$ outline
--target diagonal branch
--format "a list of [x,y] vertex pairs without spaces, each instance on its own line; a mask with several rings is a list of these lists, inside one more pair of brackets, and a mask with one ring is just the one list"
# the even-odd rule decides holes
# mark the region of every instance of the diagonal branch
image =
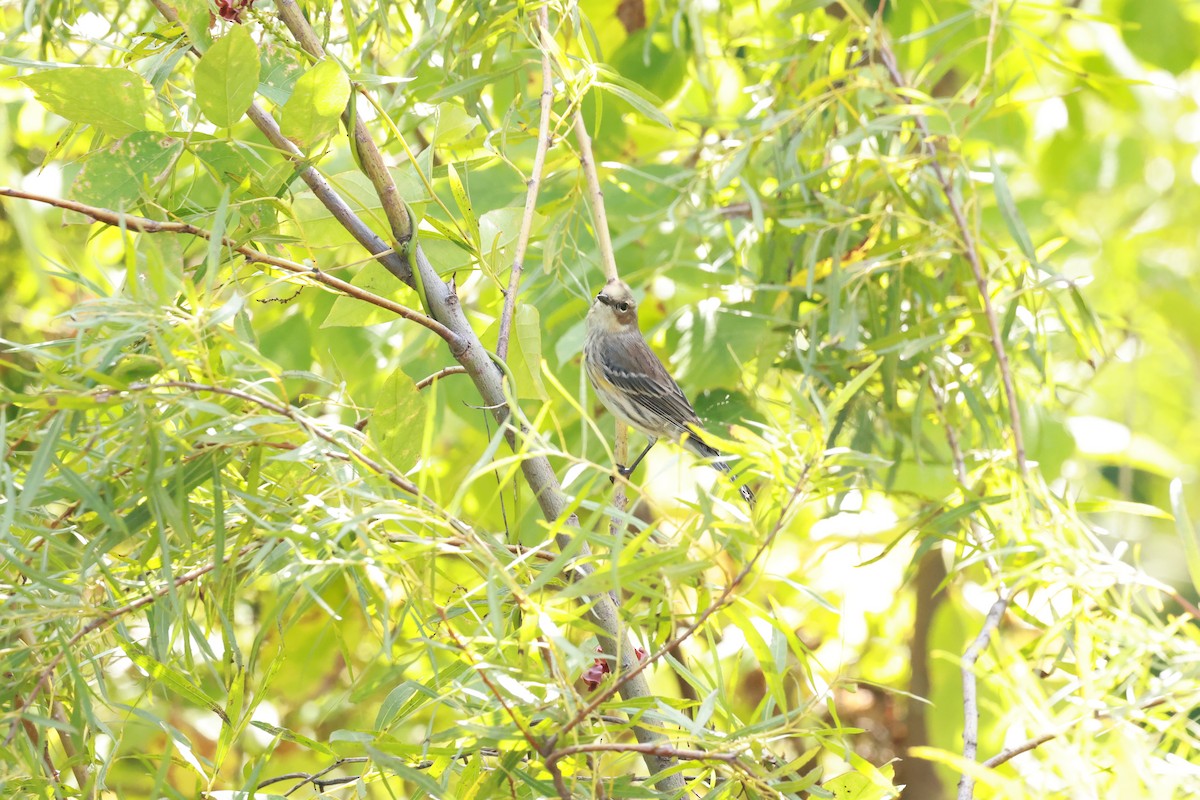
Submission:
[[527,183],[528,188],[523,215],[515,248],[514,258],[499,326],[497,353],[502,360],[507,357],[512,322],[521,273],[529,242],[547,151],[551,142],[550,115],[554,97],[553,76],[550,57],[550,40],[547,8],[544,6],[539,10],[535,26],[538,41],[542,54],[542,85],[538,139],[532,170]]
[[600,253],[601,267],[607,281],[619,280],[619,273],[617,267],[603,199],[603,194],[595,162],[592,145],[592,140],[587,130],[581,110],[577,108],[574,113],[574,126],[579,148],[579,159],[588,184],[588,197],[595,223],[595,235]]
[[[948,172],[943,168],[928,124],[923,114],[913,111],[912,118],[921,135],[921,146],[929,157],[931,167],[945,196],[961,238],[965,254],[971,268],[984,310],[992,345],[996,355],[998,369],[1001,375],[1009,415],[1015,457],[1020,474],[1024,478],[1028,471],[1016,390],[999,322],[991,297],[989,283],[971,227],[967,221],[959,193]],[[884,29],[880,27],[877,47],[888,75],[899,90],[908,89]]]
[[[510,424],[510,399],[504,389],[503,374],[468,321],[453,285],[443,281],[418,242],[398,240],[398,244],[410,250],[409,264],[413,270],[412,281],[421,293],[429,315],[459,336],[461,347],[451,352],[475,384],[485,405],[504,428],[506,441],[515,451],[518,433],[525,435],[526,431]],[[572,546],[578,521],[547,458],[541,455],[527,455],[521,459],[520,468],[545,517],[551,524],[559,550]],[[637,665],[633,648],[616,604],[605,591],[594,597],[583,598],[586,617],[596,628],[601,648],[614,662],[614,673],[623,673]],[[291,0],[279,0],[278,4],[289,27],[307,49],[320,40]],[[356,120],[355,141],[364,170],[382,169],[382,160],[360,120]],[[653,696],[641,672],[621,684],[621,695],[627,699],[639,699]],[[578,549],[580,563],[569,572],[571,579],[579,580],[591,575],[594,569],[589,562],[590,550],[585,544]],[[656,781],[662,791],[680,791],[684,785],[683,775],[674,773]],[[630,727],[640,742],[658,742],[663,736],[642,725],[635,724]],[[671,763],[650,752],[643,755],[652,774],[663,771]],[[380,195],[381,202],[404,204],[397,195]],[[377,175],[370,175],[379,193],[382,182]],[[647,712],[646,719],[653,722],[657,716]]]
[[[236,242],[228,237],[221,237],[221,244],[242,255],[250,262],[270,265],[307,278],[350,297],[370,303],[423,326],[442,337],[451,348],[452,353],[463,346],[459,336],[438,321],[386,298],[381,297],[328,274],[319,269],[267,254]],[[68,200],[55,198],[0,186],[0,195],[38,202],[83,214],[98,222],[143,233],[171,233],[194,236],[212,241],[212,232],[189,223],[174,221],[161,221],[96,207]]]
[[[350,207],[318,170],[310,164],[306,155],[290,140],[285,137],[275,119],[258,104],[254,102],[245,113],[267,139],[297,170],[297,174],[332,215],[376,260],[401,281],[413,286],[412,271],[403,256],[377,235]],[[177,11],[164,0],[150,0],[154,6],[165,19],[178,24],[179,18]],[[198,56],[200,51],[193,45],[190,50]]]

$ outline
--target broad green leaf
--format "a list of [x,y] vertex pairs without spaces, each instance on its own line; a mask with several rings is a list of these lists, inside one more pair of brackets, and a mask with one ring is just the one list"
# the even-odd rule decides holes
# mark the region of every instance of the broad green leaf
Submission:
[[1180,0],[1125,0],[1120,7],[1121,35],[1131,51],[1144,61],[1178,75],[1193,65],[1200,54],[1200,34],[1195,23],[1183,14]]
[[[115,210],[128,210],[137,206],[143,195],[143,191],[151,189],[171,171],[184,147],[183,141],[151,132],[139,132],[130,135],[88,157],[67,194],[71,199],[93,206]],[[71,213],[68,221],[91,222],[91,218]]]
[[195,70],[195,89],[198,106],[207,118],[219,127],[229,127],[240,119],[253,100],[259,82],[260,68],[259,52],[246,27],[235,24],[225,36],[215,41],[197,64]]
[[351,87],[347,76],[335,62],[328,60],[320,62],[305,72],[297,81],[291,96],[282,110],[281,131],[302,147],[308,147],[336,131],[339,117],[345,109],[351,95]]
[[[393,312],[356,298],[345,295],[338,295],[320,327],[363,327],[399,319]],[[356,287],[412,307],[417,301],[415,293],[393,275],[382,264],[371,260],[359,269],[350,282]]]
[[154,105],[154,92],[150,84],[137,73],[123,68],[107,68],[87,66],[49,70],[26,76],[19,79],[33,90],[39,102],[52,112],[74,122],[91,125],[111,136],[120,137],[139,131],[162,128],[152,116]]
[[374,408],[368,429],[370,437],[387,460],[398,469],[405,470],[413,466],[420,456],[426,412],[426,402],[410,377],[400,369],[395,369],[383,384]]
[[[548,400],[549,398],[541,377],[542,336],[540,313],[534,305],[519,302],[514,311],[508,358],[508,365],[516,382],[515,394],[518,399]],[[482,338],[488,348],[494,350],[498,340],[498,323],[489,328]]]

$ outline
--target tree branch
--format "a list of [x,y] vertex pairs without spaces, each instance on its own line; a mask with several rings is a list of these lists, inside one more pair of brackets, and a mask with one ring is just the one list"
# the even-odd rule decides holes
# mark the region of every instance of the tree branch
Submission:
[[[307,156],[291,141],[284,136],[274,118],[256,103],[252,103],[245,113],[284,158],[294,165],[299,176],[331,214],[375,259],[397,278],[412,287],[412,274],[409,264],[400,254],[370,229],[328,182],[309,162]],[[164,0],[150,0],[163,17],[172,22],[179,22],[178,12]],[[200,51],[193,44],[189,49],[198,56]]]
[[[290,260],[270,255],[238,243],[229,237],[221,237],[221,244],[242,255],[250,262],[270,265],[304,277],[347,296],[372,304],[425,327],[445,340],[453,352],[463,346],[459,336],[438,321],[386,298],[381,297],[322,271]],[[161,221],[91,206],[73,201],[46,196],[0,186],[0,195],[38,202],[83,214],[100,223],[144,233],[171,233],[194,236],[211,241],[214,235],[209,231],[187,222]]]
[[[415,236],[414,222],[397,190],[394,179],[384,163],[383,158],[361,116],[352,113],[352,103],[344,112],[342,117],[350,133],[350,140],[363,173],[370,179],[381,204],[401,256],[407,262],[408,246]],[[276,0],[275,4],[280,17],[296,40],[306,52],[318,60],[327,58],[320,40],[294,0]]]
[[816,462],[809,462],[796,483],[787,501],[781,509],[777,521],[750,559],[724,589],[716,601],[702,611],[696,619],[673,638],[649,656],[640,660],[629,671],[614,676],[613,682],[606,688],[599,692],[572,717],[556,736],[569,732],[594,712],[601,705],[613,697],[626,682],[640,677],[642,672],[691,637],[710,617],[729,603],[733,593],[744,581],[760,559],[771,546],[781,530],[791,508],[801,494],[809,472]]
[[[1015,387],[998,319],[990,294],[989,282],[970,226],[967,221],[957,189],[941,163],[927,122],[923,114],[914,111],[911,116],[922,136],[921,145],[929,157],[931,166],[946,198],[961,238],[965,254],[971,268],[984,310],[992,345],[994,349],[1007,403],[1016,462],[1022,478],[1028,473],[1020,414]],[[905,90],[909,88],[902,76],[883,25],[876,25],[879,32],[877,47],[888,75],[898,89]],[[882,14],[883,6],[882,2],[878,13]],[[906,95],[901,101],[908,103]]]
[[594,158],[591,138],[586,128],[580,107],[574,111],[574,127],[579,149],[580,162],[587,181],[589,202],[594,217],[595,235],[600,253],[601,268],[607,281],[619,280],[619,274],[616,263],[603,200],[603,194]]
[[499,325],[498,341],[496,352],[502,360],[507,357],[512,322],[523,264],[529,242],[546,155],[551,140],[550,123],[550,114],[554,96],[553,73],[551,68],[549,27],[547,7],[543,5],[539,10],[535,27],[542,56],[542,90],[540,100],[540,117],[538,131],[538,138],[532,170],[527,183],[528,189],[520,228],[514,251],[514,258]]

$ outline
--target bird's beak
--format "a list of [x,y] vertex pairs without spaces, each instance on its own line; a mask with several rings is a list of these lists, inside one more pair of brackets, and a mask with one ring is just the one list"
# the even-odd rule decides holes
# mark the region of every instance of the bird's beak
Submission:
[[611,301],[609,297],[602,292],[597,295],[596,300],[602,304],[611,306]]

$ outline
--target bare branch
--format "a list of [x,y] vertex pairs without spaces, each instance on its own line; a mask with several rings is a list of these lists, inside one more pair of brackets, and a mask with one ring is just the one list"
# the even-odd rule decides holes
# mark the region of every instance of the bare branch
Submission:
[[416,389],[422,390],[428,387],[437,381],[447,376],[457,374],[463,374],[467,370],[461,365],[452,365],[444,368],[422,379],[416,383]]
[[581,110],[577,108],[574,113],[574,127],[579,149],[580,162],[587,181],[589,202],[592,210],[595,224],[595,235],[600,253],[601,267],[607,281],[619,280],[619,274],[616,263],[603,200],[603,194],[594,158],[591,138],[586,128]]
[[[459,336],[438,321],[386,298],[381,297],[313,267],[270,255],[238,243],[229,237],[221,237],[221,244],[242,255],[251,263],[267,264],[304,277],[347,296],[372,304],[425,327],[445,340],[453,352],[463,346]],[[209,240],[213,238],[210,231],[185,222],[161,221],[91,206],[73,201],[45,196],[0,186],[0,195],[39,202],[83,214],[101,223],[144,233],[170,233],[190,235]]]
[[[1127,708],[1097,711],[1093,714],[1085,715],[1059,726],[1053,730],[1031,738],[1020,744],[1007,749],[982,763],[985,768],[993,769],[1062,735],[1078,724],[1089,719],[1112,719],[1118,711],[1127,711]],[[1167,697],[1157,697],[1134,706],[1135,710],[1142,711],[1161,705],[1167,701]]]
[[550,114],[554,96],[553,77],[550,56],[550,39],[547,7],[543,5],[538,13],[536,27],[537,37],[542,54],[542,86],[538,138],[532,170],[527,183],[528,189],[520,228],[515,247],[514,258],[500,321],[496,352],[502,360],[507,357],[512,322],[523,264],[529,242],[545,160],[551,137],[550,128]]
[[[964,653],[962,665],[963,705],[964,709],[963,758],[971,762],[976,761],[978,746],[978,726],[979,720],[976,676],[974,670],[978,658],[986,648],[993,632],[998,626],[1013,596],[1009,591],[1001,594],[992,605],[989,610],[979,633]],[[970,800],[973,796],[974,778],[965,771],[960,778],[958,786],[958,800]]]

